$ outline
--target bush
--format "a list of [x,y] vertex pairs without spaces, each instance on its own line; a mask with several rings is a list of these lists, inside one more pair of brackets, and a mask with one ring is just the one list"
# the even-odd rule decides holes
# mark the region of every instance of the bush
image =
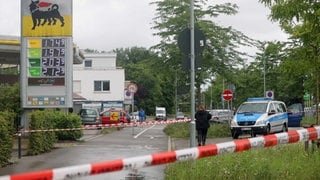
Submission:
[[[58,118],[55,119],[56,125],[55,123],[55,128],[59,129],[72,128],[80,128],[81,126],[81,119],[78,115],[71,113],[67,115],[65,114],[60,113]],[[76,140],[80,138],[83,135],[81,130],[71,130],[69,131],[57,131],[56,134],[58,138],[58,140]]]
[[[30,129],[39,130],[56,129],[77,128],[81,127],[81,120],[79,116],[75,114],[65,114],[64,112],[47,109],[43,111],[38,110],[31,113]],[[37,132],[32,132],[29,138],[29,142],[28,155],[35,155],[49,151],[53,148],[54,144],[57,140],[76,140],[82,136],[82,130],[72,130],[70,131],[59,131]]]
[[16,116],[16,113],[7,111],[2,111],[4,112],[0,112],[0,116],[3,117],[6,122],[7,122],[8,126],[9,130],[8,128],[10,134],[13,135],[15,131],[14,125]]
[[[48,131],[50,132],[34,132],[30,134],[29,141],[28,154],[31,155],[35,155],[50,151],[53,147],[53,146],[56,141],[56,139],[55,132],[52,132]],[[55,114],[51,111],[46,110],[44,111],[40,111],[38,110],[31,113],[30,129],[38,130],[53,129],[54,127],[54,118]]]
[[2,167],[8,164],[11,157],[11,153],[13,144],[12,127],[10,123],[4,117],[2,113],[1,112],[0,119],[0,167]]

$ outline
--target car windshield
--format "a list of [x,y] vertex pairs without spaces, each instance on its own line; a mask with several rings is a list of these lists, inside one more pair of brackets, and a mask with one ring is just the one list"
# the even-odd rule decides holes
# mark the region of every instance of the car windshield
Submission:
[[96,111],[95,110],[87,109],[85,111],[84,109],[81,113],[81,115],[96,115]]
[[181,112],[179,112],[178,111],[177,116],[183,116],[185,115]]
[[219,112],[218,115],[222,116],[227,115],[231,114],[229,113],[231,112]]
[[239,113],[262,113],[266,112],[267,107],[268,103],[246,103],[244,104],[243,104],[239,107],[238,112]]
[[166,112],[163,110],[157,110],[156,113],[163,114]]

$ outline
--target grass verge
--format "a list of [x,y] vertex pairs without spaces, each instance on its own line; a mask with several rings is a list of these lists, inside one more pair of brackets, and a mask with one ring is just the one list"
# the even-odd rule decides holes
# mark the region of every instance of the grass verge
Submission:
[[318,150],[312,153],[305,151],[302,143],[299,144],[283,145],[271,148],[252,150],[244,152],[232,154],[228,154],[206,158],[193,161],[180,162],[168,165],[165,171],[165,180],[171,180],[200,179],[204,180],[221,179],[286,179],[320,179],[320,173],[319,169],[320,165],[320,151]]
[[[164,131],[168,136],[170,136],[174,138],[189,138],[190,136],[190,123],[173,123],[175,124],[171,124],[167,125]],[[228,124],[211,124],[210,129],[209,127],[207,137],[209,138],[226,137],[230,136],[230,132]]]

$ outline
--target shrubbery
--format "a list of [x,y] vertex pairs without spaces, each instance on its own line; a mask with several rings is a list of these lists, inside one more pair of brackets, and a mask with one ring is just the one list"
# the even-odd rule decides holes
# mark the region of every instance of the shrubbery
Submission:
[[10,114],[11,113],[6,113],[0,112],[0,167],[2,167],[8,164],[11,157],[12,148],[13,144],[13,140],[12,131],[13,133],[12,124],[6,119],[9,118],[11,117],[9,116],[5,116]]
[[[29,140],[28,154],[33,155],[35,155],[43,153],[51,150],[56,140],[55,132],[32,132],[34,133],[30,133]],[[30,116],[30,129],[40,130],[47,129],[53,129],[54,127],[54,112],[45,110],[46,111],[41,111],[37,110],[37,111],[32,112]]]
[[[60,112],[60,117],[56,119],[55,120],[55,128],[59,129],[72,128],[77,128],[81,127],[81,120],[79,116],[75,114],[71,114],[73,113],[67,115],[63,113],[61,114]],[[82,131],[80,130],[71,130],[69,131],[57,131],[56,133],[58,140],[74,140],[79,139],[82,135]]]
[[[74,114],[68,114],[68,115],[63,112],[59,111],[47,110],[42,111],[38,110],[31,113],[30,118],[31,116],[30,125],[30,129],[40,130],[53,129],[77,128],[81,127],[81,121],[80,117]],[[58,131],[38,132],[34,132],[30,134],[29,141],[28,154],[32,155],[36,155],[42,153],[50,151],[53,147],[54,143],[58,140],[76,140],[82,136],[82,131],[78,130],[76,131]]]

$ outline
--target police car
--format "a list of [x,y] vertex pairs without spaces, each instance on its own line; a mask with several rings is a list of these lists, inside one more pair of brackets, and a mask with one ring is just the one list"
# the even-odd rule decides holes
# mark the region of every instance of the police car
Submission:
[[247,102],[242,103],[238,109],[230,123],[231,134],[234,139],[238,139],[239,135],[245,134],[249,134],[254,137],[258,134],[264,134],[264,135],[275,132],[286,132],[288,129],[288,115],[286,106],[284,102],[272,100],[271,98],[248,98]]

